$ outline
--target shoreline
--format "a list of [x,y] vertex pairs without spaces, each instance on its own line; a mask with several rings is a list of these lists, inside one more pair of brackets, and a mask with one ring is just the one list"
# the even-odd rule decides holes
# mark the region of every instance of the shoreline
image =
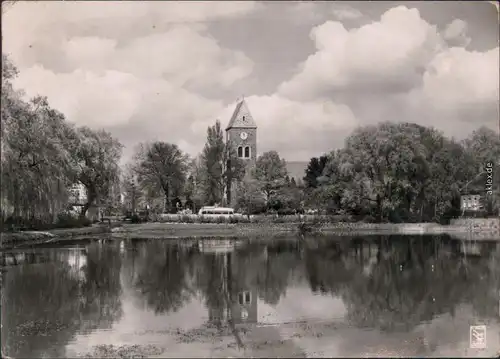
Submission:
[[50,243],[57,243],[67,240],[82,240],[105,236],[111,239],[135,238],[170,239],[219,237],[228,238],[261,237],[271,238],[273,237],[306,235],[315,236],[341,235],[350,236],[375,235],[437,235],[446,234],[461,240],[475,240],[500,241],[500,233],[496,231],[489,231],[458,225],[448,225],[444,226],[433,223],[404,223],[400,224],[382,223],[378,224],[364,223],[326,223],[319,225],[295,222],[283,223],[241,223],[237,224],[219,223],[169,223],[149,222],[141,224],[121,224],[116,226],[96,225],[90,227],[67,229],[58,229],[43,231],[1,232],[0,250],[6,250],[20,247],[33,246]]

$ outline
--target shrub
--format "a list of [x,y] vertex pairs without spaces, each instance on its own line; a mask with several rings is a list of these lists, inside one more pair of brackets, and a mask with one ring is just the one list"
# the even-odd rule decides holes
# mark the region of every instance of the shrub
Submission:
[[180,222],[185,223],[194,223],[194,218],[191,216],[187,214],[185,214],[179,217]]
[[143,222],[139,215],[135,214],[133,214],[130,219],[130,222],[134,224],[138,224]]
[[60,213],[57,217],[56,223],[54,225],[55,228],[78,228],[87,227],[91,225],[92,221],[86,217],[77,217],[68,213]]

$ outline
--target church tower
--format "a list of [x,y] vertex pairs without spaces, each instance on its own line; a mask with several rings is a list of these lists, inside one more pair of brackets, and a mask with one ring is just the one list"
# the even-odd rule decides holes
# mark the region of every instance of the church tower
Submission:
[[257,156],[257,126],[252,116],[244,99],[241,99],[237,104],[235,109],[226,129],[226,143],[231,143],[238,157],[250,163],[255,163]]

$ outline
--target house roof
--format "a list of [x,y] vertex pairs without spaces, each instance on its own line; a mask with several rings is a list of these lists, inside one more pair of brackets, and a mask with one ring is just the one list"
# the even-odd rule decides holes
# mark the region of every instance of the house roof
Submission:
[[248,108],[244,99],[241,99],[237,104],[230,120],[227,127],[226,126],[226,131],[232,128],[258,128]]

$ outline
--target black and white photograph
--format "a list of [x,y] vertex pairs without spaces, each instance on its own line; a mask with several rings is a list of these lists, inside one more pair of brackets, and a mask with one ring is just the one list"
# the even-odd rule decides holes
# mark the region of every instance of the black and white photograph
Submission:
[[1,358],[282,358],[441,357],[500,358],[500,100],[499,1],[265,1],[21,0],[1,2],[2,77],[1,108],[0,226]]

